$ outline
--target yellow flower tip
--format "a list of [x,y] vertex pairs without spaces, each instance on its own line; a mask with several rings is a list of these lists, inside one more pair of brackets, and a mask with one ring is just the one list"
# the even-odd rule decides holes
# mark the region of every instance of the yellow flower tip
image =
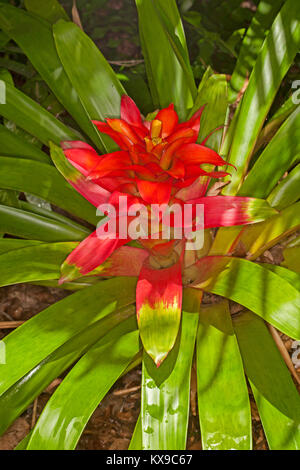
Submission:
[[160,137],[162,129],[162,122],[159,120],[154,119],[151,124],[151,139],[154,139]]

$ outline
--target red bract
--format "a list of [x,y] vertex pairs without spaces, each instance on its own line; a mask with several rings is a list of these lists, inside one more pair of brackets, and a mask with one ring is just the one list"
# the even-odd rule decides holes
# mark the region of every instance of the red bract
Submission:
[[[203,107],[199,110],[186,122],[180,124],[172,103],[168,108],[159,110],[152,121],[143,119],[135,103],[127,96],[123,96],[121,104],[121,119],[107,119],[106,123],[98,121],[93,121],[100,132],[109,135],[121,147],[119,151],[100,156],[94,149],[84,142],[66,142],[62,144],[66,158],[82,174],[69,179],[70,183],[87,199],[96,206],[102,203],[111,203],[116,209],[116,219],[126,216],[120,207],[118,201],[119,196],[127,197],[127,208],[137,203],[144,204],[148,209],[150,204],[202,204],[204,208],[204,228],[246,224],[264,219],[256,214],[257,200],[249,198],[216,196],[204,197],[210,178],[222,177],[229,174],[223,171],[205,171],[200,165],[224,166],[228,163],[217,153],[203,144],[197,144]],[[156,363],[160,364],[174,344],[180,321],[182,291],[181,272],[184,256],[185,242],[171,239],[157,240],[139,239],[141,248],[121,246],[130,241],[130,237],[120,237],[119,233],[107,233],[107,238],[99,238],[95,231],[71,253],[63,264],[61,282],[69,281],[87,274],[111,276],[116,275],[140,276],[137,286],[137,315],[142,339],[145,347]],[[169,324],[176,325],[175,331],[167,336],[163,346],[153,347],[153,340],[148,346],[149,329],[153,323],[159,328],[159,320],[162,328],[167,328]]]

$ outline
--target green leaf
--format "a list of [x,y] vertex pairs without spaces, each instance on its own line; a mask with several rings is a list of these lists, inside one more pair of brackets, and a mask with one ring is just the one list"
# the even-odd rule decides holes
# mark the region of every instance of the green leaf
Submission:
[[[19,8],[8,5],[0,6],[0,25],[5,31],[23,50],[33,65],[68,112],[72,115],[82,129],[98,146],[100,142],[98,133],[80,100],[78,95],[64,70],[56,50],[51,25],[46,21]],[[50,5],[39,1],[40,9],[49,12]],[[74,51],[72,51],[72,56],[74,55]]]
[[42,361],[71,338],[97,321],[113,312],[120,310],[134,303],[136,280],[116,278],[111,280],[101,282],[96,285],[75,293],[51,306],[29,320],[3,339],[6,346],[6,364],[1,365],[0,388],[0,394],[2,394]]
[[[108,117],[113,118],[119,117],[120,113],[120,104],[121,96],[126,93],[111,67],[91,39],[78,27],[74,24],[70,22],[59,21],[53,28],[55,42],[58,54],[65,70],[82,103],[90,118],[94,120],[103,120]],[[106,135],[101,135],[102,144],[107,151],[111,151],[117,148],[115,143]]]
[[300,160],[300,107],[298,107],[290,116],[282,126],[255,163],[238,193],[241,196],[249,196],[261,198],[267,197],[285,172],[298,160]]
[[42,242],[33,240],[26,240],[9,238],[5,238],[0,240],[0,255],[7,253],[10,251],[19,250],[17,249],[33,246],[37,246],[42,244]]
[[67,256],[78,244],[74,242],[60,242],[58,243],[45,243],[34,246],[29,244],[21,249],[12,250],[1,255],[0,286],[4,286],[19,283],[43,280],[59,279],[60,275],[60,267]]
[[32,194],[50,202],[83,219],[95,225],[99,220],[96,214],[96,209],[85,199],[73,189],[53,166],[46,164],[30,160],[7,157],[0,157],[1,166],[0,167],[0,187],[7,189],[12,189]]
[[[293,271],[284,267],[267,263],[261,263],[263,267],[270,270],[286,280],[292,285],[299,291],[300,291],[300,275]],[[299,261],[297,262],[299,266]],[[297,257],[294,258],[297,259]],[[294,253],[297,254],[299,253]],[[299,260],[299,256],[298,259]]]
[[18,207],[20,206],[20,202],[18,198],[18,194],[16,191],[10,190],[6,190],[0,189],[0,203],[9,207]]
[[27,10],[45,19],[51,23],[56,23],[60,19],[70,20],[65,11],[58,1],[59,0],[47,0],[47,2],[42,2],[39,0],[25,0],[25,6]]
[[288,247],[283,251],[284,261],[282,265],[287,267],[291,270],[296,272],[300,274],[300,246],[296,246],[292,247]]
[[18,451],[19,450],[26,450],[27,445],[29,441],[31,434],[32,430],[28,435],[24,437],[14,449],[14,450]]
[[34,239],[51,242],[76,241],[81,241],[91,233],[90,230],[84,228],[80,229],[77,229],[61,222],[17,208],[0,204],[0,231],[7,234],[29,239]]
[[19,158],[23,158],[35,160],[44,163],[51,163],[50,157],[36,146],[26,141],[16,134],[12,132],[2,125],[0,123],[1,155],[10,156],[18,156]]
[[285,0],[274,0],[271,2],[268,0],[261,0],[253,17],[251,23],[243,40],[239,53],[238,59],[236,63],[235,68],[230,81],[229,98],[230,103],[232,103],[236,100],[252,70],[266,35],[281,7]]
[[253,153],[254,155],[262,146],[266,146],[269,143],[276,133],[282,124],[297,108],[298,104],[294,103],[294,97],[292,94],[285,102],[267,122],[267,123],[263,128],[257,140]]
[[1,57],[0,60],[0,65],[1,69],[2,67],[11,71],[28,79],[30,79],[34,74],[35,73],[33,69],[30,65],[24,64],[20,62],[13,60]]
[[298,202],[285,209],[280,213],[263,222],[247,227],[245,227],[239,240],[243,248],[247,254],[247,259],[255,259],[265,251],[273,246],[281,240],[300,228],[300,202]]
[[69,128],[42,107],[37,103],[10,84],[5,81],[6,95],[6,103],[0,105],[0,114],[7,119],[12,121],[18,126],[37,138],[46,145],[48,146],[50,140],[58,144],[62,141],[67,140],[75,140],[82,139],[80,134]]
[[300,301],[300,292],[285,280],[269,270],[261,266],[250,261],[238,258],[218,256],[202,258],[197,264],[198,277],[195,286],[209,292],[225,297],[238,303],[244,306],[255,313],[287,335],[295,339],[300,339],[300,319],[299,315]]
[[51,382],[61,374],[89,349],[95,343],[101,338],[105,336],[111,329],[127,318],[135,314],[135,309],[133,305],[124,310],[115,312],[99,320],[74,336],[48,356],[5,392],[0,398],[0,434],[2,434],[10,425],[30,404]]
[[281,82],[290,67],[299,48],[300,42],[300,5],[292,0],[287,0],[276,18],[270,31],[263,45],[253,70],[250,77],[249,83],[241,104],[238,120],[236,124],[229,160],[233,164],[237,167],[237,170],[232,176],[229,183],[223,191],[224,194],[233,195],[237,192],[247,169],[255,144],[266,118]]
[[140,413],[137,421],[136,424],[130,443],[128,450],[142,450],[142,431],[141,420],[141,416]]
[[197,343],[197,381],[198,403],[202,445],[203,450],[246,450],[252,448],[251,415],[248,391],[237,341],[233,330],[228,302],[223,302],[201,307],[198,330]]
[[190,377],[198,320],[198,313],[202,295],[190,289],[184,289],[184,298],[181,333],[174,347],[160,367],[156,368],[151,358],[145,354],[143,364],[141,421],[142,421],[142,449],[161,450],[184,450],[186,445],[189,410]]
[[[224,126],[226,117],[228,102],[228,90],[226,76],[219,74],[213,74],[206,79],[202,87],[200,83],[198,94],[191,114],[199,109],[201,106],[206,105],[201,118],[201,125],[199,135],[198,142],[202,142],[208,135],[218,127]],[[206,145],[218,152],[220,149],[221,141],[223,133],[223,129],[220,129],[209,138]]]
[[300,397],[283,360],[264,322],[250,312],[245,312],[234,318],[234,328],[236,332],[247,376],[251,386],[269,446],[271,450],[300,450]]
[[139,336],[135,319],[130,318],[115,328],[93,346],[79,361],[69,373],[47,403],[32,433],[27,450],[69,450],[74,449],[91,415],[106,394],[130,363],[140,349]]
[[[300,163],[274,188],[274,190],[270,194],[267,200],[271,206],[276,208],[277,210],[281,210],[294,203],[300,198]],[[300,161],[300,152],[297,158]]]
[[139,29],[141,41],[151,93],[155,106],[162,108],[166,107],[173,102],[181,120],[186,119],[187,111],[193,107],[193,99],[196,94],[196,88],[191,73],[184,33],[179,13],[176,4],[174,0],[158,0],[154,2],[151,0],[136,0],[139,19]]
[[[82,225],[67,217],[62,215],[57,212],[53,210],[48,210],[47,208],[41,207],[37,204],[32,204],[25,201],[19,201],[19,208],[28,212],[33,213],[52,220],[57,221],[75,229],[77,231],[84,231],[87,233],[90,233],[90,230],[87,232],[88,229]],[[28,198],[28,193],[26,193],[26,194]],[[36,196],[31,196],[34,197]]]

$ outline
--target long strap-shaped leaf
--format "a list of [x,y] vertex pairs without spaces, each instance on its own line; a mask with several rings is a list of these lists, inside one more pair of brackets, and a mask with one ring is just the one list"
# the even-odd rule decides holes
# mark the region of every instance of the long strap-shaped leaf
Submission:
[[222,228],[219,229],[215,238],[209,254],[213,256],[231,254],[234,250],[238,243],[249,259],[254,260],[266,250],[273,246],[281,240],[297,230],[300,226],[300,203],[298,202],[286,208],[279,213],[262,222],[243,227],[237,226]]
[[[300,199],[300,163],[299,163],[274,189],[270,194],[267,200],[271,206],[279,210],[283,209],[294,203]],[[297,158],[300,161],[300,152]]]
[[9,5],[2,5],[0,9],[0,25],[7,34],[20,46],[41,76],[46,82],[58,99],[77,122],[82,130],[101,148],[101,142],[99,135],[85,109],[81,103],[78,95],[67,75],[64,70],[56,50],[51,25],[45,20],[23,10]]
[[171,450],[180,450],[185,449],[186,443],[189,409],[190,377],[193,354],[198,321],[198,315],[202,294],[186,288],[184,295],[181,333],[175,346],[158,370],[150,357],[145,354],[143,364],[141,417],[142,427],[142,449]]
[[95,208],[71,187],[54,167],[50,165],[30,160],[21,159],[10,157],[0,157],[0,187],[8,189],[12,189],[33,194],[46,200],[64,209],[72,214],[82,218],[95,225],[97,221]]
[[38,241],[34,240],[26,240],[10,238],[0,239],[0,255],[22,248],[41,245],[43,242]]
[[300,450],[300,398],[296,388],[280,354],[264,322],[250,312],[246,312],[234,318],[234,325],[242,355],[247,376],[254,395],[270,449],[277,450]]
[[[187,110],[192,108],[193,104],[193,98],[196,93],[196,89],[195,84],[191,91],[191,76],[189,71],[190,67],[187,63],[187,57],[184,33],[179,13],[176,4],[174,0],[136,0],[139,18],[139,29],[148,78],[153,100],[155,105],[162,108],[167,106],[173,102],[181,120],[186,118]],[[164,17],[168,17],[168,24],[164,21]],[[164,13],[163,17],[159,14],[160,9]],[[178,55],[182,57],[178,61]]]
[[249,161],[257,139],[281,82],[293,61],[295,56],[298,51],[300,43],[300,4],[292,0],[287,0],[276,18],[270,31],[263,45],[250,78],[248,87],[242,101],[237,124],[236,125],[229,161],[237,167],[237,171],[232,175],[230,184],[223,190],[223,194],[236,194],[242,181],[241,180],[246,173]]
[[68,297],[47,308],[5,337],[4,341],[6,346],[7,358],[6,364],[1,365],[0,378],[0,394],[3,393],[50,354],[79,332],[98,320],[133,303],[135,298],[135,289],[136,281],[132,279],[126,279],[115,278],[115,279],[101,282],[94,286],[87,288]]
[[81,229],[77,229],[59,221],[16,208],[3,205],[0,205],[0,231],[4,233],[30,239],[37,239],[43,241],[53,242],[74,241],[81,241],[91,233],[88,229],[83,228]]
[[[74,24],[70,22],[59,21],[53,28],[55,42],[58,54],[65,70],[84,107],[91,119],[96,120],[103,120],[108,117],[113,118],[119,117],[121,96],[126,93],[114,72],[99,50],[89,37],[78,27]],[[101,135],[101,139],[105,149],[111,151],[117,148],[115,143],[105,135]]]
[[284,261],[282,264],[287,267],[291,270],[295,271],[295,272],[300,274],[300,246],[296,246],[292,247],[287,247],[283,252],[284,257]]
[[47,0],[47,3],[43,2],[40,2],[40,0],[25,0],[25,6],[27,10],[45,19],[51,23],[56,23],[59,19],[63,19],[68,20],[68,16],[63,8],[60,4],[58,0]]
[[203,450],[241,450],[250,449],[252,444],[251,421],[250,405],[248,395],[248,391],[237,341],[232,326],[228,302],[224,301],[220,303],[201,307],[200,314],[197,341],[197,380],[198,402],[202,444]]
[[284,1],[285,0],[272,0],[271,4],[268,0],[261,0],[253,17],[250,25],[244,38],[239,52],[239,56],[230,82],[229,100],[232,104],[236,99],[243,88],[247,79],[251,72],[267,32],[271,26],[273,21]]
[[[299,274],[285,267],[267,263],[261,263],[263,264],[261,265],[270,270],[286,280],[291,284],[299,291],[300,291],[300,272]],[[300,258],[295,257],[297,261],[299,266],[300,261],[299,263]]]
[[59,145],[61,141],[82,139],[81,135],[77,132],[69,128],[42,107],[36,102],[27,96],[19,90],[7,82],[5,83],[6,97],[6,103],[0,105],[0,115],[12,121],[29,133],[37,138],[47,146],[51,140]]
[[293,112],[282,126],[255,163],[238,193],[241,196],[249,196],[261,198],[267,197],[285,172],[292,166],[297,159],[300,160],[300,106]]
[[266,250],[273,246],[285,237],[299,229],[300,225],[300,201],[291,206],[286,208],[278,214],[263,222],[245,228],[240,238],[240,242],[246,251],[248,259],[254,260]]
[[42,413],[34,429],[27,446],[27,450],[57,450],[61,449],[66,450],[74,449],[92,413],[109,390],[139,351],[140,347],[139,336],[135,319],[130,318],[116,327],[102,339],[97,342],[80,360],[73,368],[52,396]]
[[10,131],[4,126],[0,124],[1,155],[4,155],[30,159],[38,161],[45,163],[51,163],[50,157],[35,145],[28,142],[16,134]]
[[19,249],[14,250],[1,254],[0,261],[1,270],[0,271],[0,287],[18,283],[48,280],[59,279],[60,275],[60,269],[61,265],[71,251],[77,246],[77,242],[59,242],[57,243],[43,243],[36,245],[28,244]]
[[135,314],[135,307],[132,305],[126,309],[112,313],[89,326],[88,328],[80,332],[65,343],[48,356],[5,392],[0,398],[0,434],[2,434],[7,428],[28,406],[48,385],[71,365],[91,347],[95,343],[101,338],[105,336],[111,329],[127,318]]
[[198,270],[198,279],[195,283],[197,287],[235,301],[241,304],[261,317],[289,336],[296,339],[300,339],[300,318],[299,314],[300,302],[300,294],[298,290],[281,277],[259,265],[243,259],[219,256],[202,258],[197,264]]

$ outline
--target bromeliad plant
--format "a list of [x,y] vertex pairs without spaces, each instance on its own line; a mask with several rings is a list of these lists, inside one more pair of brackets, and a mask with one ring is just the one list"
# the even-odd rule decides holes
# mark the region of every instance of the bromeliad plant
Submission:
[[[299,108],[291,98],[270,117],[269,112],[279,88],[296,55],[300,42],[300,9],[293,0],[285,1],[280,11],[272,11],[274,21],[267,37],[256,37],[256,62],[238,60],[231,82],[208,69],[196,89],[180,18],[174,0],[136,0],[143,51],[154,113],[144,117],[92,41],[66,17],[56,1],[51,1],[53,18],[34,1],[26,1],[27,11],[6,5],[0,6],[0,27],[21,48],[51,92],[52,101],[66,110],[60,120],[15,87],[8,73],[1,72],[7,100],[0,107],[3,123],[1,127],[1,233],[19,237],[0,240],[0,285],[30,282],[62,287],[75,292],[31,319],[5,338],[6,364],[0,366],[0,429],[2,433],[55,378],[73,366],[46,405],[35,427],[18,448],[31,449],[74,449],[93,411],[117,379],[142,361],[142,390],[141,413],[129,448],[134,449],[185,449],[189,414],[190,379],[194,353],[196,358],[198,406],[203,449],[251,449],[251,416],[245,373],[256,401],[270,449],[298,449],[300,445],[300,400],[294,383],[272,337],[278,329],[293,338],[300,340],[300,278],[287,256],[285,267],[256,262],[261,254],[299,229]],[[201,226],[194,213],[184,240],[176,239],[176,228],[187,228],[186,220],[170,219],[170,235],[165,237],[164,218],[160,214],[156,239],[112,230],[128,217],[136,204],[147,208],[141,220],[147,228],[153,220],[153,205],[164,204],[164,211],[174,203],[183,209],[201,204],[205,218]],[[204,228],[204,244],[199,249],[185,250],[191,233],[197,232]],[[243,56],[250,54],[249,41],[256,23],[261,17],[262,4],[243,40]],[[31,194],[65,210],[67,215],[32,204]],[[201,303],[205,291],[224,297],[215,303]],[[231,315],[229,300],[240,304],[239,315]],[[228,101],[241,100],[232,118]],[[107,206],[115,210],[99,225]],[[28,141],[28,134],[35,137],[40,146]],[[18,198],[20,191],[28,196],[25,202]]]

